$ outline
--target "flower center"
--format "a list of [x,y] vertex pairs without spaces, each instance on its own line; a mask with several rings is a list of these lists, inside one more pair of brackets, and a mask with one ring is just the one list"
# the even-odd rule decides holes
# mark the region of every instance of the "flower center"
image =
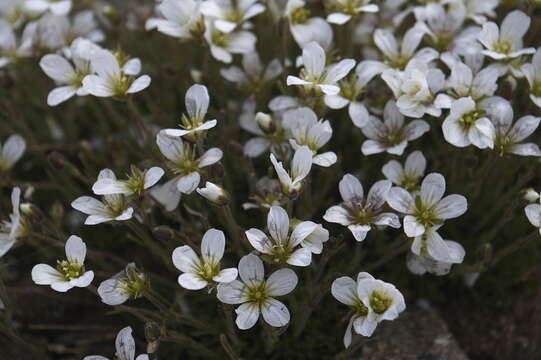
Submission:
[[384,293],[383,293],[375,291],[371,294],[370,299],[370,305],[376,314],[380,315],[387,311],[392,304],[393,303],[393,299]]
[[260,306],[266,301],[269,296],[268,295],[267,288],[265,282],[260,282],[248,287],[246,295],[248,299],[248,303],[249,302],[256,304]]
[[511,40],[509,39],[501,38],[501,39],[495,42],[493,46],[494,51],[498,53],[504,54],[508,54],[512,52],[513,50],[513,44]]
[[470,129],[475,123],[478,119],[483,117],[486,113],[482,110],[475,110],[470,112],[463,115],[459,120],[459,124],[464,131],[466,131]]
[[77,263],[73,263],[67,260],[61,260],[63,261],[57,260],[57,270],[62,274],[63,278],[67,281],[78,278],[85,273],[84,265]]
[[356,315],[360,317],[364,317],[368,315],[368,308],[358,299],[357,298],[353,307],[355,309]]
[[420,196],[415,197],[415,208],[413,214],[416,218],[419,223],[426,227],[429,227],[433,225],[440,224],[441,220],[438,219],[434,209],[431,205],[430,207],[422,203]]
[[212,282],[214,277],[218,275],[220,272],[220,268],[219,263],[217,263],[210,261],[206,261],[202,260],[200,265],[198,266],[197,270],[197,274],[204,280],[208,282]]
[[364,89],[361,89],[357,87],[357,77],[354,73],[354,75],[350,76],[348,80],[346,80],[340,81],[339,85],[341,90],[341,96],[351,101],[356,101],[360,96],[363,92]]
[[306,9],[303,7],[299,7],[292,12],[290,16],[291,22],[294,24],[305,24],[308,20],[310,16],[310,10]]

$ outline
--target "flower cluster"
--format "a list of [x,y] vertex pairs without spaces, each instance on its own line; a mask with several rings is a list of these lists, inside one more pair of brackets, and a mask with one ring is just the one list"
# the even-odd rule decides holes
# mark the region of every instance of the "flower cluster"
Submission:
[[[157,0],[152,5],[142,2],[47,0],[0,0],[0,84],[2,95],[2,142],[0,146],[0,186],[9,210],[0,226],[0,260],[18,255],[18,246],[37,247],[30,272],[33,282],[63,293],[73,288],[84,288],[116,312],[128,312],[145,323],[146,353],[138,356],[131,326],[117,333],[115,360],[142,360],[200,352],[201,358],[217,356],[210,347],[219,343],[229,358],[250,358],[261,349],[287,359],[290,353],[279,347],[281,332],[291,331],[297,340],[318,316],[341,320],[324,302],[334,299],[350,308],[342,345],[353,351],[353,332],[370,338],[381,321],[397,319],[406,308],[407,281],[381,265],[398,266],[414,274],[479,276],[541,233],[541,195],[533,188],[518,196],[525,186],[539,186],[539,133],[541,106],[541,51],[534,32],[541,18],[500,0],[336,0],[324,1],[282,0]],[[529,224],[534,225],[533,234],[506,247],[496,237],[514,237]],[[67,257],[53,266],[37,263],[63,246]],[[252,329],[261,317],[261,331],[251,331],[250,350],[237,331]],[[179,353],[160,352],[161,342],[179,345]],[[331,331],[328,342],[341,343]],[[511,219],[518,226],[508,235]],[[431,281],[429,275],[412,281]],[[107,359],[96,355],[84,359]]]

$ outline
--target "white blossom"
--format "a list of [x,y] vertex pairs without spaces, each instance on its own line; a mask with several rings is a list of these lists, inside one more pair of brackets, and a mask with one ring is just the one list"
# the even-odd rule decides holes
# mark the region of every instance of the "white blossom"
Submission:
[[126,180],[118,180],[114,174],[108,169],[104,172],[104,176],[98,178],[92,188],[95,195],[108,195],[119,194],[130,195],[134,194],[139,195],[157,183],[164,174],[164,170],[159,167],[155,167],[142,171],[132,165],[130,177]]
[[108,305],[113,306],[122,304],[131,298],[140,298],[148,286],[148,281],[145,274],[139,271],[134,263],[129,263],[126,268],[109,279],[102,281],[97,290],[102,302]]
[[104,49],[94,53],[91,58],[91,65],[93,70],[96,74],[87,75],[83,80],[83,87],[85,91],[94,96],[101,97],[111,97],[122,98],[134,93],[140,92],[150,85],[151,79],[148,75],[144,75],[136,77],[129,71],[122,68],[114,54],[108,50]]
[[257,322],[261,313],[265,322],[271,326],[276,327],[282,327],[288,324],[290,319],[290,314],[286,306],[280,301],[274,298],[286,295],[293,291],[298,282],[297,274],[290,269],[285,268],[277,270],[273,273],[265,280],[263,262],[256,255],[250,254],[241,258],[238,268],[240,280],[235,280],[227,284],[219,284],[217,288],[217,298],[222,302],[228,304],[241,304],[235,311],[237,315],[236,324],[239,329],[244,330],[252,328]]
[[201,256],[198,256],[192,248],[186,245],[176,248],[173,252],[172,257],[173,263],[177,269],[184,273],[178,277],[179,285],[186,289],[193,290],[199,290],[213,283],[229,283],[236,279],[238,272],[236,268],[231,268],[221,269],[220,261],[223,257],[225,249],[225,237],[222,231],[215,229],[210,229],[204,234],[201,244]]
[[65,292],[74,287],[87,287],[92,281],[94,277],[94,272],[85,270],[84,262],[86,255],[86,245],[80,237],[73,235],[68,238],[65,245],[66,260],[58,261],[56,269],[49,265],[45,264],[39,264],[34,266],[31,273],[33,281],[39,285],[50,285],[53,290],[60,292]]
[[233,54],[245,54],[253,52],[255,49],[255,44],[257,40],[256,36],[251,32],[242,30],[226,33],[219,30],[213,22],[207,21],[205,24],[206,28],[204,36],[210,48],[211,53],[214,58],[219,61],[228,64],[232,62],[233,58]]
[[157,18],[149,18],[145,25],[146,30],[156,29],[160,32],[166,35],[181,39],[190,39],[194,37],[194,34],[201,33],[203,28],[203,24],[201,10],[201,6],[202,2],[198,0],[163,0],[157,7],[157,12],[163,17]]
[[323,167],[328,167],[336,163],[337,157],[335,153],[331,151],[319,154],[318,151],[331,139],[333,131],[329,121],[324,119],[318,120],[317,115],[310,108],[304,107],[295,109],[284,112],[282,125],[291,132],[292,136],[290,143],[294,150],[298,150],[301,146],[306,146],[312,150],[313,156],[313,163]]
[[[135,353],[136,349],[135,342],[132,335],[132,327],[126,327],[118,332],[115,342],[116,352],[114,359],[117,360],[150,360],[149,356],[146,354],[142,354],[136,357],[135,358]],[[108,358],[101,356],[95,355],[90,356],[86,356],[83,360],[109,360]]]
[[9,221],[3,221],[0,225],[0,258],[6,254],[13,246],[19,238],[26,235],[28,230],[20,212],[20,200],[21,192],[20,188],[16,187],[12,190],[11,196],[12,210]]
[[201,12],[208,18],[214,20],[214,26],[220,31],[224,33],[229,33],[235,30],[238,26],[261,13],[265,11],[265,6],[256,0],[245,0],[241,1],[227,0],[206,0],[201,5]]
[[312,166],[312,151],[306,146],[301,146],[296,150],[291,163],[291,169],[289,173],[285,170],[282,162],[278,162],[274,154],[270,154],[270,159],[274,167],[280,181],[282,187],[282,191],[287,195],[296,195],[300,190],[304,180],[308,175]]
[[509,13],[504,19],[500,27],[493,22],[488,22],[484,23],[481,33],[479,35],[479,40],[486,49],[482,53],[496,60],[510,60],[523,55],[536,53],[534,48],[523,48],[523,38],[530,25],[532,19],[520,10],[516,10]]
[[343,304],[352,308],[355,311],[347,326],[343,341],[346,348],[351,345],[352,337],[352,328],[358,334],[369,337],[373,334],[379,322],[386,320],[395,320],[401,312],[405,310],[405,302],[401,293],[391,284],[373,278],[373,276],[365,272],[358,273],[356,281],[351,278],[346,276],[338,278],[332,283],[331,292],[334,298]]
[[445,179],[441,174],[435,173],[431,173],[425,177],[421,184],[421,188],[418,194],[413,195],[403,188],[398,187],[394,187],[389,191],[387,200],[389,205],[395,210],[406,215],[403,222],[404,232],[409,237],[415,237],[420,236],[425,233],[428,229],[436,225],[442,225],[445,220],[458,217],[465,213],[467,209],[467,201],[464,196],[454,194],[443,197],[446,186]]
[[298,85],[303,86],[308,89],[316,89],[328,95],[336,95],[340,92],[340,88],[336,83],[345,77],[355,65],[355,61],[351,59],[345,59],[333,65],[326,66],[326,57],[325,52],[321,46],[315,42],[311,42],[304,47],[302,57],[304,66],[299,77],[293,76],[287,76],[287,85]]
[[362,132],[368,139],[363,142],[361,151],[365,155],[370,155],[385,152],[396,155],[402,155],[409,142],[417,139],[430,130],[430,126],[426,121],[417,119],[413,120],[406,124],[404,116],[400,112],[396,104],[393,100],[389,100],[385,106],[383,115],[384,119],[383,122],[375,116],[369,116],[365,124],[361,129]]
[[530,98],[534,103],[536,105],[541,108],[541,48],[538,48],[535,54],[532,59],[532,63],[524,64],[521,69],[528,82],[530,89]]
[[216,126],[218,120],[212,119],[214,120],[204,121],[209,107],[210,99],[207,88],[202,85],[195,84],[188,89],[185,96],[185,103],[187,115],[182,114],[180,129],[165,129],[164,131],[166,135],[173,136],[183,136],[199,132],[208,130]]
[[331,12],[327,17],[327,22],[335,24],[342,25],[350,21],[353,17],[358,15],[361,13],[374,13],[379,11],[378,5],[371,3],[372,0],[332,0],[325,4],[330,8]]
[[38,13],[42,13],[50,10],[53,14],[61,16],[67,15],[70,11],[72,7],[72,0],[27,0],[25,4],[28,11]]
[[323,231],[321,234],[314,234],[314,231],[322,226],[311,221],[305,221],[295,224],[290,235],[290,220],[286,211],[281,206],[272,206],[268,214],[267,221],[267,228],[270,236],[258,229],[252,228],[245,232],[247,239],[254,248],[263,254],[267,255],[271,261],[278,263],[285,263],[295,266],[307,266],[311,263],[312,255],[311,246],[302,247],[301,244],[309,235],[320,235],[324,238],[317,242],[325,242],[328,238],[328,232]]
[[382,172],[388,180],[390,180],[395,185],[403,188],[410,192],[414,192],[420,189],[420,181],[424,175],[426,168],[426,159],[421,151],[413,151],[406,159],[404,166],[396,160],[391,160],[382,167]]
[[399,217],[395,214],[390,212],[385,212],[383,208],[387,200],[387,195],[392,186],[391,182],[387,180],[378,181],[372,185],[365,200],[365,196],[363,186],[357,178],[350,174],[345,174],[339,184],[339,189],[343,202],[342,204],[333,206],[326,211],[324,218],[326,221],[336,223],[347,226],[357,241],[363,241],[366,237],[369,231],[375,226],[388,226],[399,229],[400,225]]
[[219,148],[212,148],[206,151],[201,157],[197,158],[195,148],[191,145],[185,142],[179,137],[174,137],[168,136],[162,129],[157,136],[157,144],[161,152],[168,160],[167,165],[176,176],[171,182],[171,186],[176,185],[177,189],[180,193],[189,194],[193,192],[199,185],[204,168],[218,162],[222,159],[223,153]]

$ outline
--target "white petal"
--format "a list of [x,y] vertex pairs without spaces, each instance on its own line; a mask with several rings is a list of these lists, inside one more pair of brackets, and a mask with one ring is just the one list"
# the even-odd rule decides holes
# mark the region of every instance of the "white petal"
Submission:
[[149,169],[148,169],[145,174],[144,184],[144,188],[147,189],[151,187],[157,183],[161,178],[164,174],[164,170],[162,168],[158,167],[153,167]]
[[323,217],[327,222],[337,223],[343,225],[343,226],[347,226],[351,224],[352,220],[347,210],[340,206],[333,206],[327,210]]
[[348,277],[340,277],[333,281],[331,288],[331,292],[334,298],[343,304],[351,306],[355,305],[358,298],[357,293],[357,284],[352,278]]
[[141,61],[139,58],[135,58],[128,60],[125,64],[122,69],[125,74],[130,76],[134,76],[138,75],[141,71],[142,66]]
[[267,222],[267,226],[272,238],[284,244],[288,237],[289,229],[289,218],[287,212],[282,208],[278,206],[272,206],[268,214]]
[[325,52],[318,43],[312,42],[303,47],[303,62],[306,72],[307,77],[311,79],[313,78],[316,79],[320,78],[324,71],[325,67],[326,57]]
[[266,254],[270,254],[272,249],[272,243],[265,233],[258,229],[252,228],[245,232],[247,238],[251,245],[257,250],[261,252]]
[[90,94],[99,97],[110,97],[114,95],[114,94],[108,82],[103,78],[99,77],[95,75],[87,75],[83,80],[83,86],[86,91]]
[[537,204],[530,204],[525,207],[525,212],[528,219],[533,226],[537,227],[541,227],[541,205]]
[[421,185],[421,190],[420,195],[422,202],[426,205],[431,206],[437,203],[442,197],[445,191],[446,186],[445,179],[441,174],[437,173],[431,173],[425,177]]
[[297,225],[291,234],[289,239],[289,243],[291,247],[293,247],[299,244],[317,228],[319,225],[311,221],[304,221]]
[[195,253],[191,247],[184,245],[185,246],[178,247],[173,251],[172,255],[172,259],[174,266],[178,269],[183,272],[191,272],[196,267],[200,264],[200,260],[196,253]]
[[351,19],[351,15],[349,15],[341,13],[332,13],[327,16],[327,22],[334,24],[341,25],[345,24],[346,23]]
[[327,167],[331,166],[336,163],[337,159],[337,157],[335,153],[330,151],[331,152],[327,152],[320,154],[319,154],[313,157],[313,164],[324,167]]
[[304,267],[305,266],[309,266],[311,262],[312,257],[312,253],[310,249],[306,248],[301,248],[296,250],[289,256],[289,257],[286,262],[291,265]]
[[198,276],[194,274],[190,273],[183,273],[185,274],[181,274],[178,278],[178,282],[180,286],[186,289],[191,290],[198,290],[202,289],[208,285],[207,281],[206,281],[202,279]]
[[358,179],[354,176],[350,174],[344,175],[339,184],[339,191],[343,200],[346,202],[357,201],[362,201],[364,197],[364,190],[362,185]]
[[54,268],[49,265],[45,264],[38,264],[33,267],[31,273],[32,279],[36,284],[41,285],[50,285],[63,279],[62,274]]
[[348,112],[353,124],[359,128],[362,128],[368,123],[370,115],[369,115],[368,111],[364,105],[360,103],[356,102],[352,102],[349,107]]
[[443,198],[436,206],[434,210],[437,214],[438,218],[443,219],[451,219],[460,216],[466,212],[467,208],[467,200],[464,196],[455,194],[453,195],[449,195]]
[[223,151],[218,148],[212,148],[207,151],[199,158],[198,163],[198,167],[202,168],[203,167],[209,166],[216,163],[221,160],[223,156]]
[[118,334],[115,341],[116,350],[116,354],[120,360],[133,360],[135,356],[135,342],[132,335],[132,327],[124,327]]
[[77,93],[78,89],[71,85],[67,86],[58,87],[54,89],[48,94],[47,103],[50,107],[56,106],[65,101],[71,98]]
[[125,292],[123,288],[117,279],[109,279],[102,282],[99,286],[97,290],[100,297],[103,302],[108,305],[114,306],[119,305],[125,302],[129,299],[129,295]]
[[270,275],[266,282],[267,290],[269,296],[273,297],[286,295],[293,291],[296,286],[298,282],[298,278],[293,270],[284,268],[276,271]]
[[368,225],[359,225],[353,224],[348,226],[349,231],[350,230],[356,241],[360,242],[364,241],[367,235],[367,234],[371,229],[372,228]]
[[130,86],[127,91],[128,94],[136,93],[141,91],[145,89],[149,86],[151,82],[151,78],[147,75],[143,75],[134,80]]
[[405,234],[409,237],[416,237],[422,235],[425,231],[425,227],[417,221],[417,219],[413,216],[408,215],[404,219],[404,223],[403,225]]
[[14,134],[9,137],[2,148],[1,152],[2,160],[7,163],[11,165],[15,164],[22,156],[26,149],[26,143],[24,139],[19,134]]
[[394,187],[389,190],[387,200],[388,204],[395,210],[406,214],[410,213],[414,204],[414,200],[411,194],[404,189],[398,187]]
[[232,282],[219,284],[217,287],[217,298],[222,302],[228,304],[240,304],[243,300],[243,292],[245,287],[243,283],[237,280],[233,280]]
[[65,249],[67,258],[70,263],[74,263],[83,264],[86,256],[86,246],[80,237],[73,235],[68,238],[65,245]]
[[219,274],[213,277],[213,281],[221,283],[229,283],[233,281],[237,278],[238,272],[239,271],[235,268],[229,268],[221,270]]
[[237,315],[236,322],[238,328],[242,330],[246,330],[252,328],[256,323],[259,317],[259,309],[256,305],[249,303],[244,303],[238,307],[235,311]]
[[270,325],[274,327],[282,327],[288,324],[290,319],[290,314],[286,306],[281,302],[275,299],[268,299],[263,305],[261,309],[262,314],[265,321]]
[[83,275],[78,278],[70,280],[70,283],[72,286],[84,288],[90,285],[94,278],[94,272],[92,271],[86,271]]
[[199,186],[200,180],[200,174],[197,172],[193,172],[189,174],[181,177],[178,181],[177,185],[177,189],[182,193],[186,194],[190,194]]
[[250,284],[254,281],[262,281],[264,276],[264,268],[262,260],[258,257],[252,254],[248,254],[240,259],[238,268],[240,277],[245,284]]
[[59,55],[54,54],[50,54],[43,57],[40,62],[40,66],[47,76],[54,80],[60,84],[70,84],[76,76],[75,72],[72,65],[63,57]]
[[191,119],[203,119],[207,112],[209,104],[210,99],[207,88],[205,86],[196,84],[191,87],[187,91],[185,99],[186,107],[188,113]]
[[203,237],[201,245],[201,252],[204,259],[216,262],[219,262],[222,258],[224,253],[225,247],[225,236],[223,232],[219,230],[215,229],[210,229],[206,231]]

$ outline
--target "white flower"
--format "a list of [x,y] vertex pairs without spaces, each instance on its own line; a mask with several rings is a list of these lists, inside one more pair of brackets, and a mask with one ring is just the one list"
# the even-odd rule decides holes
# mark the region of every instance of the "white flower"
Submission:
[[520,10],[516,10],[509,13],[504,19],[500,28],[493,22],[488,22],[484,23],[481,33],[479,35],[479,40],[487,50],[483,50],[483,54],[497,60],[510,60],[523,55],[536,53],[534,48],[523,48],[523,38],[530,25],[532,19]]
[[241,1],[225,0],[209,0],[202,3],[201,7],[201,11],[206,17],[214,20],[214,26],[222,32],[229,33],[236,29],[239,25],[248,20],[265,11],[265,6],[257,2],[257,0],[245,0]]
[[319,149],[323,147],[331,138],[333,132],[329,121],[322,119],[318,121],[317,116],[310,108],[305,107],[286,111],[283,116],[282,126],[291,132],[293,137],[290,141],[291,146],[296,150],[303,146],[309,147],[313,154],[313,163],[323,167],[328,167],[336,163],[337,157],[335,153],[330,151],[318,155]]
[[364,196],[364,190],[359,180],[351,174],[345,174],[339,184],[339,190],[344,203],[340,205],[333,206],[327,210],[323,218],[327,221],[347,226],[357,241],[363,241],[373,226],[390,226],[394,228],[400,228],[400,223],[399,219],[396,214],[384,211],[383,207],[387,200],[387,195],[392,185],[391,181],[387,180],[378,181],[371,187],[366,198]]
[[40,62],[40,66],[47,76],[54,80],[59,86],[51,91],[48,96],[47,102],[49,106],[55,106],[69,99],[75,95],[82,96],[88,95],[88,93],[83,87],[83,79],[88,75],[93,73],[90,64],[90,59],[86,56],[87,54],[81,50],[80,42],[74,42],[71,47],[70,51],[72,56],[73,65],[65,58],[57,54],[49,54],[44,56]]
[[488,67],[480,71],[474,75],[470,67],[459,60],[452,59],[451,74],[447,82],[448,89],[446,90],[447,94],[439,94],[435,101],[437,107],[449,109],[459,98],[471,97],[474,101],[478,102],[488,97],[493,96],[498,88],[497,82],[499,77],[497,69],[493,67]]
[[[132,327],[126,327],[119,331],[115,341],[116,353],[114,359],[119,360],[149,360],[149,356],[146,354],[141,354],[135,358],[135,351],[136,349],[135,342],[132,335]],[[108,358],[101,356],[95,355],[90,356],[86,356],[83,360],[109,360]]]
[[376,76],[382,73],[387,67],[379,61],[367,60],[359,63],[355,70],[355,74],[348,79],[345,79],[339,82],[340,89],[340,93],[336,95],[325,95],[324,100],[326,105],[332,109],[340,109],[348,106],[348,113],[355,126],[362,128],[368,119],[368,111],[360,99],[365,93],[368,83]]
[[195,84],[188,89],[185,96],[185,103],[187,115],[182,115],[180,126],[184,129],[165,129],[164,131],[166,135],[173,136],[183,136],[210,129],[216,126],[217,120],[204,121],[209,107],[210,99],[207,88],[202,85]]
[[449,273],[453,264],[458,264],[462,263],[465,255],[465,250],[459,243],[449,240],[444,240],[437,232],[438,226],[426,230],[424,234],[415,238],[411,248],[411,252],[408,256],[407,261],[408,268],[413,274],[422,275],[427,272],[438,276],[445,275]]
[[302,57],[304,66],[299,77],[293,76],[287,76],[287,85],[299,85],[304,86],[308,89],[320,89],[324,94],[331,95],[336,95],[340,92],[340,88],[336,83],[345,77],[355,65],[355,61],[351,59],[345,59],[336,64],[326,66],[326,57],[325,52],[321,46],[315,42],[311,42],[303,48],[303,53]]
[[539,228],[540,235],[541,233],[541,205],[537,203],[534,204],[530,204],[526,206],[524,210],[527,217],[529,221],[534,227]]
[[83,80],[83,88],[90,94],[99,97],[111,97],[122,98],[134,93],[140,92],[150,85],[151,79],[148,75],[143,75],[139,77],[135,78],[132,71],[122,69],[117,58],[108,50],[103,50],[95,52],[91,58],[92,68],[98,75],[88,75]]
[[198,0],[163,0],[157,7],[157,11],[165,18],[152,18],[148,19],[145,25],[146,30],[150,30],[155,28],[160,32],[166,35],[182,39],[190,39],[202,32],[202,23],[201,6],[202,2]]
[[398,70],[390,69],[383,72],[381,77],[391,89],[397,101],[396,103],[401,113],[408,117],[419,118],[426,114],[438,117],[441,115],[442,110],[433,104],[436,93],[443,88],[445,81],[445,77],[442,71],[436,68],[430,68],[424,63],[418,60],[414,59],[408,63],[404,72]]
[[180,137],[173,137],[166,135],[164,131],[160,131],[157,136],[157,144],[161,152],[168,160],[168,167],[175,173],[176,177],[172,181],[175,183],[177,188],[181,193],[188,194],[192,193],[199,185],[203,168],[214,164],[221,160],[223,153],[219,148],[212,148],[207,151],[200,157],[196,159],[196,151],[194,147],[187,143],[183,142]]
[[522,71],[528,82],[530,87],[530,98],[537,106],[541,108],[541,48],[538,48],[535,54],[532,59],[532,64],[526,64],[522,66]]
[[429,131],[430,127],[426,121],[417,119],[405,124],[404,116],[400,113],[398,108],[393,100],[389,100],[385,106],[383,115],[384,119],[383,123],[379,118],[373,116],[369,116],[361,130],[368,139],[363,142],[361,151],[365,155],[370,155],[385,152],[396,155],[402,155],[409,142],[418,139],[425,133]]
[[231,63],[233,59],[233,54],[245,54],[254,52],[257,39],[253,33],[246,31],[236,31],[228,33],[223,32],[218,29],[213,22],[207,21],[205,24],[206,28],[204,36],[210,48],[211,54],[217,60],[224,63]]
[[478,109],[474,100],[470,97],[466,97],[458,100],[452,103],[450,113],[444,121],[442,125],[443,132],[445,140],[456,147],[465,147],[472,144],[481,149],[490,148],[494,148],[495,129],[494,125],[486,115],[485,111]]
[[333,34],[332,28],[326,20],[320,17],[310,17],[310,10],[305,7],[305,1],[301,0],[288,0],[286,6],[284,15],[288,19],[291,33],[299,47],[303,48],[312,41],[316,42],[325,49],[328,49],[332,46]]
[[[245,232],[247,238],[251,245],[257,250],[263,254],[268,255],[271,261],[278,263],[285,263],[296,266],[307,266],[311,263],[312,253],[309,246],[297,248],[305,239],[317,229],[320,225],[310,221],[304,221],[299,223],[294,226],[290,235],[290,221],[287,213],[281,206],[272,206],[268,214],[267,221],[267,226],[270,237],[262,231],[258,229],[252,228]],[[328,239],[328,232],[320,234]],[[323,239],[321,242],[327,241]]]
[[360,272],[357,277],[357,281],[345,276],[334,280],[331,287],[331,292],[334,298],[353,309],[354,313],[349,322],[343,339],[346,349],[351,345],[352,335],[352,327],[357,334],[369,337],[373,334],[379,322],[383,320],[395,320],[401,312],[405,310],[405,302],[401,293],[391,284],[373,278],[373,276],[365,272]]
[[428,63],[434,60],[438,57],[438,52],[431,48],[425,48],[417,52],[418,47],[426,33],[426,27],[418,26],[414,26],[406,32],[399,46],[395,37],[391,31],[386,29],[376,29],[374,32],[374,42],[378,49],[382,52],[384,63],[386,67],[398,70],[404,70],[408,64],[412,59],[416,59],[421,62]]
[[466,17],[473,20],[479,24],[483,24],[487,21],[487,17],[495,17],[496,15],[495,9],[499,4],[499,0],[464,0],[460,1],[453,1],[452,6],[452,10],[464,13]]
[[12,63],[16,62],[20,59],[32,56],[33,53],[34,37],[37,26],[37,23],[29,23],[24,30],[19,42],[14,31],[9,24],[0,20],[0,68]]
[[296,150],[291,163],[291,170],[289,174],[284,168],[282,162],[278,162],[274,155],[275,154],[270,154],[270,159],[274,167],[280,181],[282,187],[282,191],[287,195],[296,195],[300,190],[304,180],[311,170],[312,162],[312,151],[306,146],[302,146]]
[[25,4],[27,11],[37,13],[42,13],[46,11],[50,11],[54,14],[59,16],[63,16],[68,14],[72,7],[72,0],[27,0]]
[[359,15],[361,13],[374,13],[379,11],[378,5],[372,4],[370,0],[332,0],[325,4],[325,5],[329,7],[332,12],[327,16],[327,22],[335,24],[342,25],[350,21],[352,17]]
[[426,168],[426,159],[421,151],[413,151],[406,159],[404,166],[396,160],[391,160],[382,167],[382,172],[388,180],[392,181],[392,183],[409,191],[412,192],[416,191],[420,189],[420,180],[424,175]]
[[494,125],[496,132],[494,143],[494,150],[502,155],[509,153],[522,156],[541,156],[541,151],[536,143],[521,143],[528,137],[533,134],[540,124],[541,118],[529,115],[522,117],[513,123],[514,113],[511,104],[502,98],[494,97],[486,100],[482,107],[487,113]]
[[196,189],[198,193],[210,202],[217,205],[226,205],[229,201],[229,196],[227,192],[221,187],[213,183],[207,181],[204,188],[200,188]]
[[422,235],[430,228],[436,225],[441,225],[445,220],[458,217],[465,213],[467,209],[467,201],[464,196],[454,194],[443,197],[446,186],[444,177],[440,174],[436,173],[431,173],[422,181],[421,188],[418,194],[414,196],[404,189],[399,187],[394,187],[389,191],[387,200],[389,205],[394,209],[406,215],[404,219],[404,232],[409,237],[416,237]]
[[31,273],[33,281],[39,285],[50,285],[52,289],[61,292],[65,292],[74,287],[87,287],[92,281],[94,277],[93,271],[85,271],[84,261],[86,256],[86,246],[82,239],[72,234],[66,242],[65,246],[66,260],[58,261],[56,269],[49,265],[45,264],[39,264],[34,266]]
[[92,189],[95,195],[106,195],[119,194],[130,195],[134,194],[139,195],[157,183],[164,174],[164,170],[158,167],[153,167],[147,170],[142,171],[132,165],[131,174],[127,180],[117,180],[113,173],[109,171],[104,172],[105,176],[99,177]]
[[10,215],[10,221],[3,221],[0,225],[0,258],[6,254],[20,237],[24,236],[27,231],[26,225],[22,219],[20,212],[20,197],[21,193],[20,188],[16,187],[12,189],[11,198],[13,211]]
[[282,73],[283,69],[279,59],[272,60],[267,66],[262,66],[258,52],[252,52],[243,55],[242,63],[243,69],[235,66],[220,70],[220,74],[227,80],[235,83],[241,87],[249,87],[252,91],[256,91],[260,90],[262,86],[278,77]]
[[225,237],[222,231],[214,229],[210,229],[204,234],[201,244],[201,256],[198,256],[192,248],[186,245],[176,248],[173,252],[172,257],[173,263],[177,269],[184,273],[178,277],[178,282],[183,288],[191,290],[199,290],[213,283],[229,283],[236,279],[238,272],[236,268],[221,269],[220,262],[223,257],[225,248]]
[[108,305],[114,306],[119,305],[127,301],[128,299],[141,297],[143,292],[147,289],[148,286],[145,274],[139,271],[134,263],[129,263],[126,268],[111,278],[101,282],[97,290],[102,302]]
[[26,19],[25,8],[25,4],[26,0],[5,0],[0,3],[0,18],[7,22],[13,29],[17,29]]
[[14,134],[9,137],[3,145],[0,142],[0,171],[3,172],[9,171],[22,156],[26,149],[26,141],[19,134]]
[[[132,218],[133,212],[133,208],[129,206],[127,201],[123,195],[119,194],[112,194],[108,195],[105,195],[101,201],[92,197],[87,196],[83,196],[76,199],[70,205],[75,209],[89,215],[85,221],[85,225],[94,225],[115,220],[118,221],[128,220]],[[116,182],[116,175],[109,169],[100,170],[97,180],[108,179]]]
[[227,284],[219,284],[217,288],[217,298],[222,302],[228,304],[241,304],[236,310],[237,317],[236,322],[239,329],[244,330],[252,328],[256,323],[261,313],[266,323],[274,327],[282,327],[288,324],[290,319],[290,314],[286,306],[281,302],[275,299],[275,297],[287,295],[297,286],[298,279],[294,271],[286,268],[277,270],[269,276],[266,281],[264,277],[264,266],[262,261],[256,255],[250,254],[241,258],[238,268],[240,279]]

